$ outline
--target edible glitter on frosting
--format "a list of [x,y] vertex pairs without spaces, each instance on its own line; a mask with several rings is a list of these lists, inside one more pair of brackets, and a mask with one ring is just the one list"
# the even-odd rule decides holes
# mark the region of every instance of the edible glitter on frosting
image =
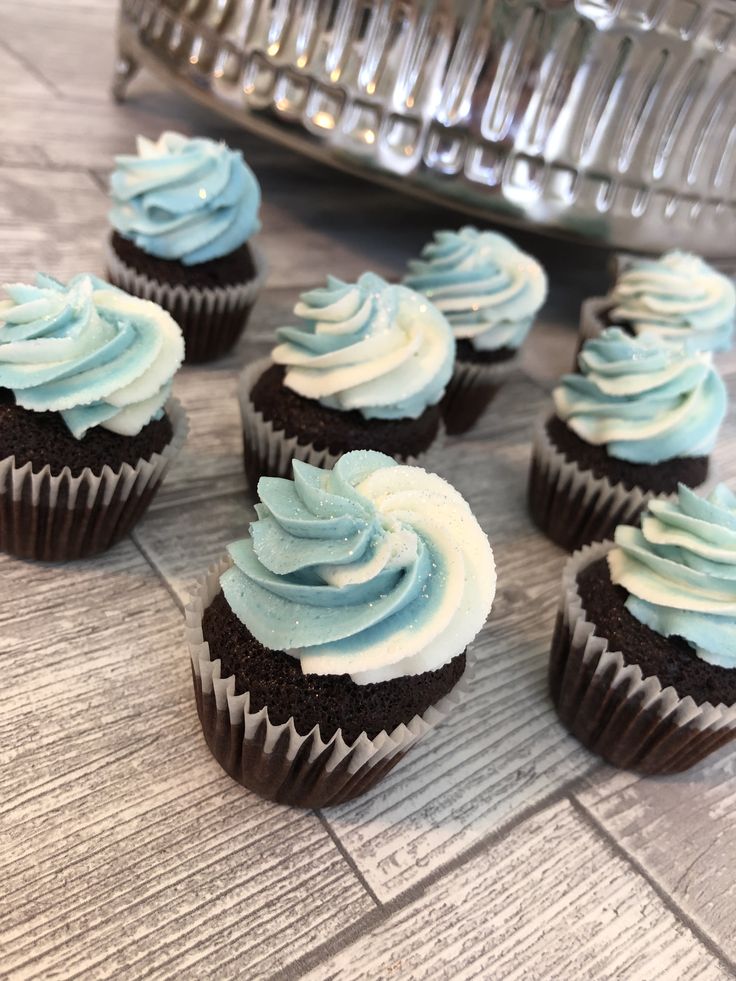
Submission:
[[175,132],[165,132],[154,142],[141,136],[137,138],[137,155],[116,156],[116,168],[110,179],[110,191],[113,204],[109,217],[114,228],[144,251],[159,258],[181,261],[185,265],[196,265],[232,253],[259,230],[260,187],[255,176],[245,162],[241,152],[229,148],[225,143],[203,138],[188,138]]
[[410,262],[405,284],[422,293],[447,316],[457,339],[468,339],[477,350],[518,349],[525,339],[547,295],[547,278],[542,266],[503,235],[466,226],[458,231],[439,231],[423,250],[420,258]]
[[150,301],[135,298],[93,276],[84,274],[75,276],[66,286],[49,276],[38,275],[35,285],[13,284],[5,285],[6,299],[0,301],[0,386],[13,391],[17,404],[29,410],[59,412],[71,433],[80,440],[91,427],[98,426],[122,435],[135,436],[150,420],[160,417],[171,390],[172,377],[183,361],[184,345],[180,329],[168,313]]
[[605,445],[609,456],[636,463],[654,464],[677,457],[708,455],[712,450],[727,407],[726,389],[708,354],[686,351],[668,344],[650,333],[634,338],[619,328],[608,328],[600,336],[585,342],[579,358],[580,373],[565,375],[553,393],[557,415],[579,436],[592,445]]
[[615,547],[608,556],[611,579],[629,592],[625,606],[637,620],[666,637],[681,636],[693,646],[698,657],[712,664],[736,669],[736,496],[725,484],[719,484],[706,499],[680,484],[677,501],[652,500],[642,518],[641,529],[621,525],[615,531]]
[[250,525],[250,536],[228,546],[233,565],[220,577],[224,596],[235,614],[256,638],[269,649],[286,651],[300,660],[304,674],[350,674],[355,683],[364,684],[437,669],[465,650],[485,622],[495,594],[495,569],[490,543],[461,495],[444,480],[419,468],[401,465],[382,453],[355,450],[341,457],[330,472],[293,460],[293,480],[265,477],[258,484],[257,520]]
[[345,411],[356,409],[366,418],[398,419],[419,417],[427,407],[439,403],[452,374],[455,352],[455,342],[448,321],[423,296],[403,286],[391,285],[374,273],[363,273],[356,283],[347,283],[329,275],[326,286],[303,293],[293,312],[302,322],[297,326],[280,327],[276,332],[280,343],[272,352],[273,361],[286,367],[284,384],[298,394],[318,401],[326,407]]

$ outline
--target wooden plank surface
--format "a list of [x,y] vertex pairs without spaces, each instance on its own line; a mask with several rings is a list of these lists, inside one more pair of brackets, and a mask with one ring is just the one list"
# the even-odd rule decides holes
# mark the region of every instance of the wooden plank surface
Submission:
[[625,862],[606,847],[567,802],[543,811],[508,834],[506,838],[432,884],[405,907],[306,976],[312,981],[365,981],[376,978],[447,979],[491,978],[518,979],[599,979],[712,981],[730,976],[727,970],[663,905],[654,891],[643,881],[632,878]]
[[[0,708],[0,864],[3,886],[0,908],[0,973],[4,977],[154,977],[204,969],[220,977],[239,977],[239,958],[247,958],[253,977],[266,975],[315,943],[374,907],[317,816],[268,805],[243,792],[220,769],[203,742],[196,715],[179,610],[132,542],[123,544],[102,559],[58,568],[0,559],[4,683]],[[248,929],[240,929],[247,910]]]
[[717,942],[736,963],[736,886],[732,872],[736,846],[736,759],[733,751],[726,748],[698,768],[677,776],[643,780],[632,774],[618,774],[608,768],[591,781],[591,786],[580,792],[579,799],[595,820],[633,857],[684,912]]
[[[247,528],[252,512],[243,474],[235,384],[242,363],[269,350],[275,326],[287,322],[298,292],[332,273],[350,279],[369,267],[395,279],[433,231],[458,217],[329,170],[234,129],[144,74],[133,82],[130,102],[116,107],[106,97],[115,10],[114,0],[0,0],[0,250],[4,280],[29,278],[39,268],[63,278],[83,269],[101,272],[107,205],[104,189],[114,153],[131,150],[137,131],[154,137],[164,127],[222,137],[243,148],[264,191],[262,243],[272,271],[242,343],[229,358],[211,367],[182,370],[174,388],[191,416],[191,437],[155,504],[132,538],[102,558],[58,568],[0,559],[0,633],[6,673],[0,707],[0,977],[178,978],[311,977],[723,977],[735,957],[734,895],[728,872],[736,858],[730,815],[735,766],[731,752],[681,778],[657,782],[614,776],[559,727],[545,692],[546,659],[563,554],[534,531],[523,507],[530,426],[548,403],[547,390],[571,362],[580,300],[606,289],[608,255],[524,234],[518,240],[543,261],[550,275],[550,299],[523,353],[522,367],[471,434],[433,446],[424,464],[451,479],[470,502],[494,545],[500,580],[492,618],[475,646],[478,662],[467,703],[366,798],[322,814],[295,812],[256,800],[221,773],[201,739],[181,635],[181,605],[194,578]],[[736,441],[732,416],[716,454],[722,476],[736,480]],[[719,359],[732,387],[736,357]]]

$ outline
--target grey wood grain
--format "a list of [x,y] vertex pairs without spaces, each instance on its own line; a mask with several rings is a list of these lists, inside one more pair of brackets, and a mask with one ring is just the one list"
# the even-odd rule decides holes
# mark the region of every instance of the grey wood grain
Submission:
[[[109,73],[115,50],[114,29],[116,14],[116,5],[108,0],[89,5],[79,12],[79,17],[69,16],[63,4],[37,4],[30,0],[20,4],[4,0],[0,5],[3,31],[3,44],[7,47],[46,83],[46,88],[59,95],[84,100],[108,101],[107,89],[98,83]],[[40,30],[54,38],[54,44],[39,43]],[[84,17],[84,30],[80,30],[80,17]],[[95,37],[96,43],[90,45],[90,37]]]
[[370,899],[315,816],[264,803],[232,782],[209,755],[198,726],[179,610],[132,543],[125,543],[98,560],[55,568],[0,559],[4,682],[0,713],[0,864],[4,884],[0,904],[0,960],[4,977],[166,977],[201,974],[238,978],[245,957],[252,977],[266,976],[373,907]]
[[429,739],[413,750],[373,793],[326,813],[331,826],[382,902],[395,897],[471,847],[598,764],[559,724],[546,693],[546,671],[561,559],[557,549],[547,545],[526,551],[535,540],[530,536],[498,548],[499,594],[489,622],[472,646],[476,669],[466,701]]
[[[181,372],[175,389],[190,413],[192,435],[147,518],[129,540],[104,557],[61,569],[0,559],[0,632],[5,671],[0,709],[0,974],[11,977],[224,978],[269,976],[343,935],[383,923],[313,976],[485,976],[522,977],[720,977],[722,970],[679,917],[678,908],[733,954],[733,892],[723,862],[733,851],[730,816],[734,767],[728,754],[679,781],[638,781],[612,775],[562,731],[545,696],[546,657],[563,554],[533,531],[523,507],[530,426],[548,402],[545,392],[571,361],[580,301],[606,288],[607,255],[521,233],[518,242],[544,262],[550,276],[550,298],[523,352],[524,375],[516,374],[472,433],[433,447],[424,464],[450,478],[468,499],[494,544],[500,579],[492,619],[477,643],[478,666],[466,705],[368,797],[319,818],[261,802],[229,780],[210,757],[198,727],[178,608],[195,577],[246,529],[252,514],[242,471],[235,380],[242,363],[269,350],[275,327],[287,321],[299,290],[320,283],[328,272],[350,279],[369,268],[396,279],[436,228],[462,224],[463,218],[329,170],[233,128],[143,73],[133,81],[129,102],[117,107],[107,100],[115,0],[0,0],[0,252],[4,279],[25,279],[41,268],[63,277],[85,269],[102,273],[102,244],[107,233],[105,185],[114,153],[129,152],[139,131],[154,138],[165,127],[222,138],[241,148],[264,186],[262,243],[272,272],[240,347],[216,366]],[[717,452],[723,476],[736,478],[732,419]],[[563,803],[538,811],[578,786],[589,775],[581,797],[590,825]],[[638,872],[605,844],[608,834],[657,882],[665,906]],[[736,369],[736,356],[718,359],[730,381]],[[361,875],[388,906],[376,911]]]
[[736,856],[736,823],[733,818],[736,799],[736,754],[727,747],[705,764],[683,774],[665,778],[639,779],[634,774],[617,773],[608,768],[591,781],[591,786],[580,792],[579,799],[588,811],[651,876],[672,899],[736,961],[736,892],[732,872]]
[[31,167],[0,167],[0,254],[2,258],[2,281],[30,281],[38,270],[65,279],[79,271],[94,271],[99,268],[99,232],[106,210],[106,201],[91,176],[82,172],[40,169],[35,165]]
[[648,885],[632,876],[626,863],[612,853],[579,818],[568,803],[561,803],[535,816],[488,849],[433,884],[403,909],[306,976],[311,981],[386,978],[437,979],[503,978],[508,979],[622,979],[648,981],[685,978],[712,981],[731,975],[677,920]]

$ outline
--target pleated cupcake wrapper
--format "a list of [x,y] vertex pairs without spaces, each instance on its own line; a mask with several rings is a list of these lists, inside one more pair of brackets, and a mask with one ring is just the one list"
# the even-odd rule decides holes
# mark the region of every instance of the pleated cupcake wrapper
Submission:
[[492,364],[481,364],[456,360],[454,370],[442,401],[442,416],[448,435],[459,435],[470,430],[493,400],[510,375],[517,369],[520,360],[518,352],[512,359]]
[[165,408],[173,429],[172,441],[161,451],[132,465],[124,462],[116,471],[106,464],[98,475],[88,467],[75,477],[68,466],[55,475],[48,465],[35,474],[29,461],[18,468],[14,456],[0,460],[0,550],[22,558],[55,561],[80,558],[106,550],[126,535],[146,510],[172,462],[181,449],[188,431],[187,417],[179,402],[171,397]]
[[181,328],[185,342],[185,363],[201,363],[223,356],[233,347],[245,327],[250,310],[254,304],[267,274],[267,264],[263,253],[253,242],[249,243],[256,269],[256,277],[247,283],[207,288],[162,283],[127,265],[116,253],[109,240],[105,252],[108,274],[112,283],[133,295],[153,301],[169,312]]
[[624,653],[610,650],[607,639],[596,634],[596,625],[588,619],[576,582],[581,571],[607,554],[615,546],[609,541],[585,547],[568,560],[563,571],[561,597],[552,645],[549,673],[550,692],[561,721],[584,745],[615,766],[648,774],[674,773],[687,769],[736,737],[736,706],[699,704],[690,696],[680,698],[673,687],[664,688],[655,676],[644,677],[640,666],[626,663]]
[[[267,357],[248,364],[241,374],[238,387],[238,393],[243,429],[245,471],[250,486],[254,491],[261,476],[277,476],[290,478],[292,474],[292,460],[296,459],[323,469],[331,469],[342,454],[332,452],[327,448],[318,449],[311,443],[301,443],[298,436],[287,436],[286,432],[275,427],[272,421],[265,419],[262,413],[256,410],[249,396],[256,382],[273,362]],[[402,462],[413,466],[420,459],[421,455],[406,457]]]
[[265,798],[296,806],[319,807],[338,804],[363,794],[393,768],[409,749],[440,723],[458,706],[472,679],[470,657],[465,673],[452,691],[407,724],[401,724],[389,734],[382,732],[371,740],[364,731],[352,744],[345,743],[340,730],[327,740],[323,739],[317,725],[305,736],[297,732],[293,717],[281,724],[271,723],[266,705],[257,712],[250,712],[250,693],[235,695],[235,677],[221,678],[220,659],[210,660],[209,644],[203,639],[202,620],[204,612],[220,590],[219,578],[232,563],[227,556],[212,565],[198,582],[185,609],[185,631],[191,662],[197,707],[205,738],[213,755],[232,778]]
[[580,469],[576,463],[568,461],[563,453],[554,445],[546,431],[546,415],[538,420],[534,430],[528,492],[528,502],[531,515],[537,525],[552,541],[571,552],[593,541],[601,541],[611,537],[618,524],[636,524],[641,512],[656,495],[637,487],[629,489],[622,483],[613,483],[607,478],[596,477],[591,471]]

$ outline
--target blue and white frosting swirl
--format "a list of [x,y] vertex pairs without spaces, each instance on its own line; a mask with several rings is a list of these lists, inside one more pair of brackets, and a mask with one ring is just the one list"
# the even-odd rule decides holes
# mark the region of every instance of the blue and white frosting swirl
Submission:
[[173,375],[183,361],[184,345],[180,329],[168,313],[150,301],[135,298],[90,275],[77,276],[66,286],[50,277],[38,275],[35,285],[6,284],[7,299],[0,300],[0,387],[11,389],[18,405],[30,410],[59,412],[73,435],[80,440],[91,427],[98,426],[122,435],[136,435],[153,417],[159,417],[170,393]]
[[489,542],[461,495],[442,478],[372,451],[352,451],[341,457],[330,472],[293,460],[294,481],[264,476],[258,483],[257,520],[250,525],[250,537],[228,546],[234,565],[221,576],[223,594],[234,613],[263,646],[299,657],[304,674],[349,674],[357,684],[371,683],[437,669],[464,650],[484,624],[495,594],[495,567]]
[[241,152],[206,138],[190,139],[175,132],[164,132],[155,143],[139,135],[137,142],[138,154],[116,156],[116,168],[109,181],[113,206],[108,216],[114,228],[148,254],[164,259],[179,260],[185,265],[196,265],[231,253],[259,230],[260,187],[255,176],[243,159]]
[[514,243],[502,235],[468,226],[456,231],[439,231],[424,249],[420,259],[409,262],[409,271],[404,280],[407,285],[427,296],[448,318],[458,339],[468,339],[478,351],[520,347],[547,295],[547,280],[544,270],[534,258],[518,249]]
[[284,384],[302,396],[317,400],[325,407],[342,410],[359,410],[365,418],[418,418],[428,407],[439,402],[452,373],[455,353],[455,342],[447,319],[422,296],[403,286],[389,284],[373,273],[364,273],[354,285],[329,276],[326,287],[303,293],[293,312],[304,321],[298,326],[278,328],[277,337],[281,342],[272,352],[273,361],[286,367]]
[[599,337],[586,342],[579,357],[580,374],[565,375],[552,394],[557,414],[582,439],[593,445],[605,445],[609,456],[636,463],[654,464],[677,457],[706,455],[711,452],[727,408],[726,389],[708,354],[687,352],[664,343],[654,335],[647,334],[634,338],[618,328],[608,328]]
[[690,643],[699,657],[712,664],[736,669],[736,495],[722,483],[705,500],[681,484],[676,501],[653,500],[642,518],[641,527],[619,526],[615,533],[616,547],[607,555],[612,581],[624,587],[629,594],[625,605],[635,618],[661,635],[682,637]]
[[736,290],[732,281],[714,269],[698,256],[672,250],[656,260],[638,259],[631,262],[620,275],[611,293],[612,307],[610,315],[615,322],[629,322],[637,335],[647,331],[655,333],[663,339],[680,345],[691,351],[721,351],[730,349],[736,316]]

